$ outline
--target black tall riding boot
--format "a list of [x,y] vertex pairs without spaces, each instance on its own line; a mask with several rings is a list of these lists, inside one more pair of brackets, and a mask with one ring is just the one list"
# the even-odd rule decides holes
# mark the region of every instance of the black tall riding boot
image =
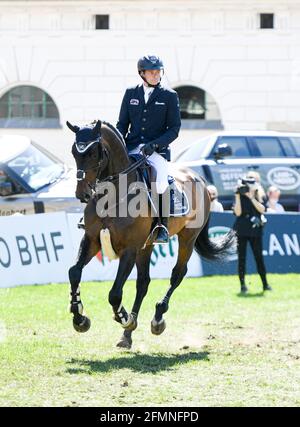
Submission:
[[163,209],[163,195],[159,193],[159,214],[158,227],[158,231],[157,236],[155,240],[155,243],[168,243],[169,239],[168,226],[168,221],[169,217],[168,216],[164,216],[168,212],[164,212],[167,211]]
[[268,283],[266,278],[266,274],[260,274],[263,285],[263,291],[271,291],[272,289],[272,288]]
[[248,291],[248,289],[246,285],[244,284],[246,283],[241,283],[241,292],[242,294],[246,294]]

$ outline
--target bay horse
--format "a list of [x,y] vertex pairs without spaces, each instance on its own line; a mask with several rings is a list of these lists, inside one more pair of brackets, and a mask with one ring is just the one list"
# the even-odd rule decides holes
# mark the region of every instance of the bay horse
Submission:
[[[90,326],[90,320],[84,313],[80,293],[80,285],[82,270],[101,248],[100,230],[108,230],[112,249],[119,259],[118,271],[109,294],[108,300],[112,307],[115,319],[125,329],[117,347],[132,348],[132,332],[136,329],[138,316],[142,302],[147,293],[150,277],[149,273],[150,261],[153,245],[148,238],[151,233],[153,218],[151,214],[150,204],[146,200],[146,215],[134,217],[128,215],[122,217],[119,213],[100,217],[97,205],[102,196],[97,196],[96,184],[107,182],[114,183],[117,195],[120,191],[120,174],[127,177],[127,188],[137,180],[137,168],[127,152],[125,143],[120,133],[110,123],[98,121],[83,127],[75,126],[67,122],[67,126],[77,135],[71,150],[77,165],[77,180],[76,197],[87,204],[84,213],[85,233],[81,242],[77,262],[69,269],[69,278],[71,286],[71,294],[70,311],[73,315],[73,326],[77,332],[86,332]],[[188,213],[180,217],[170,217],[168,226],[170,236],[177,235],[179,245],[177,262],[172,271],[169,289],[161,300],[156,304],[154,316],[151,322],[152,334],[159,335],[167,328],[163,316],[168,310],[170,298],[187,273],[187,264],[194,249],[203,257],[210,260],[223,260],[234,245],[235,238],[234,233],[230,232],[213,240],[208,239],[208,221],[210,213],[210,200],[205,181],[192,170],[178,166],[174,168],[173,175],[179,187],[189,182],[189,197],[192,202]],[[131,313],[127,312],[122,304],[123,287],[135,264],[137,268],[136,294]],[[197,213],[201,212],[201,222],[192,227],[188,227],[196,217]],[[120,204],[128,204],[131,199],[121,200]]]

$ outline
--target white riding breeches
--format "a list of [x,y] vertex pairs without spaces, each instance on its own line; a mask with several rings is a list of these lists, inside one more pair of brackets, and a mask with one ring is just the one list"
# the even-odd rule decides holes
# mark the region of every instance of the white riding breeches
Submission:
[[[156,182],[156,190],[158,194],[163,194],[169,186],[168,181],[168,163],[166,159],[156,152],[155,151],[152,155],[147,158],[147,161],[155,168],[157,173]],[[141,143],[138,147],[133,150],[130,151],[129,154],[136,154],[140,152],[142,147],[145,145]]]

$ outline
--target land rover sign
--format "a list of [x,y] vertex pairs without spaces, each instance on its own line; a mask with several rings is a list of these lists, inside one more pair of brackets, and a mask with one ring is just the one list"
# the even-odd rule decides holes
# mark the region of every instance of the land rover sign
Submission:
[[300,185],[300,174],[295,170],[289,167],[276,167],[269,170],[267,174],[267,179],[271,185],[277,186],[280,190],[287,190],[285,191],[293,190],[297,189]]

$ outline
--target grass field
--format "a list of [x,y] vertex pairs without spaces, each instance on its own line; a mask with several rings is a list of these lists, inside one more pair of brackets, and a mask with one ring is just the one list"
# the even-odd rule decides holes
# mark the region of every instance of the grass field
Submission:
[[[85,334],[78,334],[73,330],[71,317],[67,312],[69,293],[69,285],[30,286],[0,290],[0,406],[300,406],[300,275],[269,275],[273,291],[262,295],[258,276],[248,276],[250,283],[250,293],[247,297],[238,295],[238,279],[232,276],[219,276],[195,279],[186,279],[174,294],[169,311],[166,315],[167,329],[159,338],[150,333],[150,321],[153,316],[155,302],[162,297],[168,284],[167,280],[153,280],[142,308],[138,327],[133,336],[134,343],[131,350],[116,349],[115,345],[122,333],[120,325],[113,321],[107,298],[110,283],[84,283],[81,288],[84,307],[92,322],[92,328]],[[135,289],[134,281],[125,285],[124,300],[127,309],[131,307]]]

